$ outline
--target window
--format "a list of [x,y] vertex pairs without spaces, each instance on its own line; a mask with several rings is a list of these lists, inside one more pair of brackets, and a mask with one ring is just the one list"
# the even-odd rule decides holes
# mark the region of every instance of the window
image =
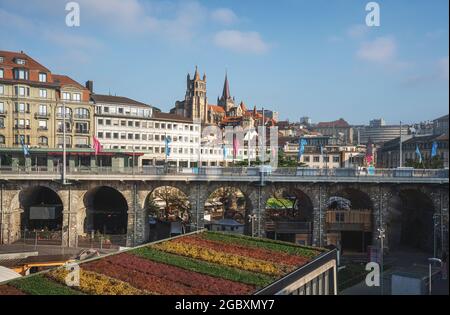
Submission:
[[4,103],[2,102],[0,102],[0,113],[5,113]]
[[103,138],[103,132],[98,132],[97,134],[98,138]]
[[314,156],[313,158],[313,162],[317,163],[320,162],[320,157],[318,156]]
[[14,79],[19,80],[28,80],[28,71],[24,69],[14,69]]
[[128,127],[133,127],[133,121],[128,121]]
[[47,90],[45,89],[41,89],[40,88],[39,93],[40,98],[47,98]]
[[140,134],[135,134],[134,139],[136,140],[140,140]]
[[43,104],[40,104],[39,107],[38,111],[39,115],[46,116],[47,114],[47,106]]
[[47,82],[47,74],[45,73],[39,73],[39,82]]
[[0,144],[5,144],[6,139],[5,136],[1,135],[0,136]]
[[48,138],[44,136],[40,136],[38,139],[39,144],[42,145],[48,145]]
[[37,127],[41,130],[47,130],[47,121],[45,120],[39,120],[39,127]]
[[105,113],[109,113],[109,107],[106,107],[106,105],[103,109],[103,110]]
[[106,125],[109,126],[111,125],[111,120],[110,119],[106,119],[105,122]]
[[89,124],[86,122],[76,122],[75,124],[75,128],[77,133],[82,133],[84,134],[89,132]]
[[[57,108],[57,117],[61,118],[62,116],[63,118],[63,107],[61,106]],[[70,117],[72,114],[72,112],[70,108],[66,107],[65,108],[65,114],[66,118],[70,118]]]
[[121,120],[120,123],[121,126],[125,127],[126,125],[126,121],[125,120]]
[[16,64],[22,65],[26,65],[24,64],[26,63],[24,59],[16,58]]
[[62,99],[65,100],[70,100],[71,96],[70,98],[70,93],[66,92],[63,92],[62,95]]
[[88,119],[90,115],[89,114],[89,110],[85,108],[76,108],[75,111],[75,118]]
[[0,118],[0,128],[5,128],[4,122],[4,118]]
[[329,157],[328,156],[324,156],[323,159],[324,162],[329,162]]
[[334,164],[335,163],[339,163],[340,161],[340,160],[339,156],[334,156],[333,159]]
[[0,63],[3,63],[4,59],[4,57],[0,56]]
[[113,139],[119,139],[119,133],[115,132],[114,134],[113,132]]
[[16,86],[15,89],[15,94],[18,96],[29,96],[30,92],[28,87],[18,86]]
[[0,69],[0,78],[4,78],[4,70],[2,69]]
[[2,85],[0,85],[0,95],[3,95],[4,93],[4,86]]
[[308,156],[304,156],[303,161],[306,162],[310,162],[310,157]]
[[18,112],[22,113],[27,112],[29,112],[29,104],[23,103],[15,103],[15,111]]
[[81,94],[79,93],[73,93],[72,96],[72,100],[78,102],[82,101],[81,100]]
[[103,125],[103,119],[98,119],[98,123],[99,125]]
[[133,134],[129,133],[127,136],[128,140],[133,140]]
[[106,132],[105,134],[105,138],[107,139],[111,139],[111,133],[110,132]]
[[140,122],[139,121],[135,121],[135,127],[140,127]]

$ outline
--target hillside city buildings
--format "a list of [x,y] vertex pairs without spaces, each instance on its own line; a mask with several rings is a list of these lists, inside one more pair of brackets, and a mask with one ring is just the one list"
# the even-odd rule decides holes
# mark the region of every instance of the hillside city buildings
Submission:
[[[423,152],[423,158],[430,158],[433,141],[438,143],[439,158],[448,166],[448,114],[431,122],[412,125],[387,125],[383,119],[373,119],[368,126],[352,126],[342,118],[334,121],[313,123],[310,117],[302,117],[298,123],[280,121],[278,112],[268,109],[248,109],[242,100],[239,104],[231,94],[229,78],[226,73],[221,95],[215,104],[210,103],[207,96],[207,74],[200,75],[197,66],[193,75],[187,74],[185,99],[177,102],[168,114],[151,105],[122,96],[100,94],[94,90],[94,82],[88,80],[84,86],[67,76],[56,74],[23,52],[0,51],[0,167],[43,167],[56,170],[61,164],[62,149],[65,142],[68,154],[67,163],[68,167],[139,167],[165,165],[184,167],[232,165],[237,162],[259,157],[257,150],[249,146],[254,137],[258,138],[258,127],[266,125],[267,139],[269,128],[278,127],[278,148],[288,159],[308,168],[343,168],[367,166],[365,159],[367,146],[371,145],[375,165],[385,168],[399,166],[399,139],[401,133],[403,142],[403,161],[414,160],[417,145]],[[209,126],[216,126],[225,131],[226,127],[241,127],[247,131],[238,147],[217,138],[212,146],[204,146],[211,139],[202,138],[202,131]],[[102,146],[102,153],[95,154],[92,149],[95,136]],[[301,138],[306,141],[303,154],[299,154]],[[29,156],[24,156],[24,145],[31,152]]]

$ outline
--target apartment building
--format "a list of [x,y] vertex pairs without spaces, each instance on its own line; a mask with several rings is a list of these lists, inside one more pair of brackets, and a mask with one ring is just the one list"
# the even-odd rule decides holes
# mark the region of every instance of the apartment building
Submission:
[[0,51],[0,147],[10,148],[21,147],[22,142],[32,148],[49,148],[62,147],[63,119],[62,112],[63,108],[62,103],[66,105],[66,119],[67,147],[89,147],[91,138],[93,134],[93,126],[90,114],[92,106],[89,102],[89,91],[69,77],[54,74],[48,69],[29,56],[22,52],[16,52]]

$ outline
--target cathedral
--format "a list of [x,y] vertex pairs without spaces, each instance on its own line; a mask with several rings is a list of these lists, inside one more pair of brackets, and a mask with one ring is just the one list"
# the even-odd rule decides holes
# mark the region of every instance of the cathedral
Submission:
[[[221,127],[230,126],[255,127],[262,122],[262,118],[261,114],[257,112],[256,107],[251,111],[247,110],[246,105],[242,102],[237,106],[235,102],[235,98],[231,96],[228,77],[225,73],[225,79],[221,97],[217,97],[217,104],[209,104],[207,96],[206,79],[206,73],[201,77],[196,66],[194,75],[191,80],[190,74],[187,74],[187,85],[185,97],[184,101],[177,101],[174,108],[169,112],[185,117],[200,120],[203,125],[217,125]],[[275,124],[275,121],[270,121],[271,124]]]

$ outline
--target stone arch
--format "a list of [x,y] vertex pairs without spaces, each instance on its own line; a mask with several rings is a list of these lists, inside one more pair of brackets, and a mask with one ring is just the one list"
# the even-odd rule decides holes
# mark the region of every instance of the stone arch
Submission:
[[35,185],[27,185],[23,186],[13,199],[13,201],[20,211],[20,229],[34,230],[36,229],[40,230],[61,231],[64,225],[63,214],[66,204],[65,199],[58,190],[50,185],[40,183]]
[[144,238],[152,241],[192,231],[192,205],[189,196],[186,192],[186,187],[180,183],[174,182],[161,182],[150,187],[150,190],[145,192],[142,202],[142,206],[145,224],[144,229]]
[[[203,207],[208,206],[205,208],[213,208],[216,210],[205,209],[205,217],[211,216],[210,219],[209,228],[216,230],[225,230],[248,235],[252,235],[252,230],[251,222],[249,222],[249,216],[256,211],[255,202],[254,198],[255,194],[250,185],[243,185],[239,183],[225,182],[221,183],[216,183],[208,185],[206,191],[204,199],[200,202],[203,202]],[[254,226],[254,234],[256,231],[258,226]],[[222,211],[222,218],[220,218],[220,211]],[[215,206],[210,207],[214,202]]]
[[84,193],[83,197],[83,201],[85,212],[83,221],[78,221],[82,224],[84,233],[93,232],[100,232],[101,234],[122,235],[127,234],[128,226],[128,212],[130,208],[129,202],[125,195],[117,188],[107,185],[100,185],[91,188]]
[[329,245],[334,245],[341,249],[342,253],[351,252],[366,252],[373,241],[374,230],[376,227],[376,222],[374,222],[374,211],[376,207],[377,200],[371,192],[370,187],[363,189],[357,185],[338,185],[330,187],[324,206],[326,243]]
[[268,186],[268,190],[269,196],[264,204],[265,210],[265,226],[266,236],[270,238],[299,243],[306,245],[312,245],[313,226],[315,211],[314,200],[310,197],[310,193],[304,186],[300,185],[273,184]]
[[423,188],[415,187],[403,187],[394,190],[387,203],[388,213],[386,220],[387,230],[387,236],[389,240],[389,246],[390,250],[417,250],[429,252],[433,251],[433,216],[435,212],[435,207],[432,196]]

